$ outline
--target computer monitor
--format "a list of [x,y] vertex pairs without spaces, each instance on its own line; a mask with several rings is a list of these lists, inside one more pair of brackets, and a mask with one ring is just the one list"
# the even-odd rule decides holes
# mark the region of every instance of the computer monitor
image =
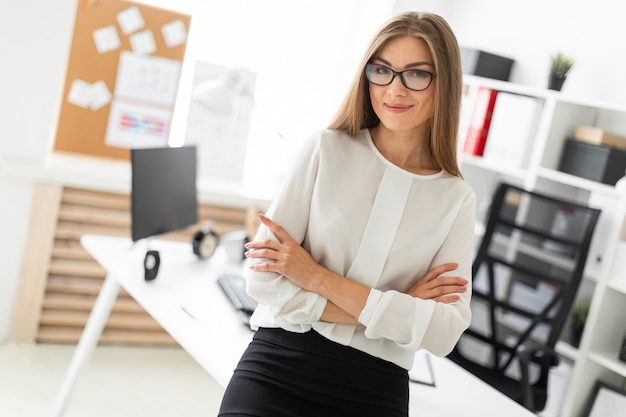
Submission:
[[133,242],[145,238],[159,235],[180,229],[196,223],[198,218],[197,185],[197,153],[196,146],[186,146],[177,148],[171,147],[140,149],[131,149],[132,184],[131,191],[131,233]]

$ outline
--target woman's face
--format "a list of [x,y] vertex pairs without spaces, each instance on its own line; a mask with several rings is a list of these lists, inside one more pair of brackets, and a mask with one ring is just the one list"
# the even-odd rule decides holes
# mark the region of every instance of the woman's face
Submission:
[[[385,86],[369,83],[369,89],[372,106],[380,121],[382,127],[398,133],[410,133],[423,134],[433,114],[433,108],[435,85],[434,79],[424,91],[414,91],[403,85],[400,75],[396,75],[392,82]],[[390,40],[379,53],[372,58],[371,63],[382,65],[398,72],[410,69],[435,73],[435,68],[425,40],[409,37],[402,37]],[[415,75],[409,72],[404,74],[408,77]]]

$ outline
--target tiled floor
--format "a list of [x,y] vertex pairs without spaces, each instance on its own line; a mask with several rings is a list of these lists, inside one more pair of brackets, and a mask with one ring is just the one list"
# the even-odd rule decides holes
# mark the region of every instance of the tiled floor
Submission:
[[[134,347],[126,346],[99,346],[77,382],[65,410],[64,417],[137,417],[142,416],[159,417],[164,416],[211,417],[216,415],[223,390],[185,351],[179,348]],[[71,345],[41,344],[18,344],[6,343],[0,345],[0,417],[51,417],[60,387],[75,347]]]

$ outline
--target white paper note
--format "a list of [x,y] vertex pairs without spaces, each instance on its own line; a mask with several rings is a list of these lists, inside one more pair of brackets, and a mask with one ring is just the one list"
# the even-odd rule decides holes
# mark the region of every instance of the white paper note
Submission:
[[87,108],[91,105],[92,95],[91,84],[85,81],[79,79],[75,79],[72,83],[67,99],[69,103],[73,104],[82,108]]
[[138,30],[142,28],[145,24],[144,20],[139,9],[135,6],[131,6],[117,14],[117,20],[124,34],[129,34]]
[[167,47],[174,47],[182,44],[186,42],[187,38],[187,31],[184,23],[180,20],[177,20],[163,25],[161,29],[164,40]]
[[140,54],[153,54],[156,50],[156,44],[153,36],[151,30],[144,30],[146,31],[139,32],[130,36],[129,40],[133,51]]
[[110,103],[112,97],[109,89],[104,81],[101,80],[91,85],[91,99],[90,108],[95,111],[99,110],[101,108]]
[[108,104],[111,100],[111,93],[105,82],[101,80],[92,84],[80,79],[76,79],[72,82],[67,100],[71,103],[85,109],[89,108],[96,111]]
[[110,51],[118,49],[120,46],[120,40],[115,27],[113,26],[107,26],[93,31],[93,37],[96,47],[97,51],[102,54]]

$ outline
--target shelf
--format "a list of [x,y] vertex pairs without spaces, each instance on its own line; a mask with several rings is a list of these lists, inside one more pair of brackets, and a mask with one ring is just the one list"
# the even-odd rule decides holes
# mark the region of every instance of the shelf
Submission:
[[[516,244],[520,245],[519,250],[520,252],[538,259],[550,262],[565,269],[569,269],[573,268],[573,263],[570,259],[562,258],[557,255],[544,251],[542,251],[523,242],[516,242]],[[474,229],[476,245],[479,245],[485,232],[485,224],[477,222]],[[582,278],[594,282],[598,282],[600,271],[590,269],[586,268]],[[494,235],[494,242],[499,245],[507,246],[511,238],[500,233],[498,233]],[[615,290],[626,293],[626,284],[615,283],[614,288]]]
[[541,178],[568,185],[573,187],[582,189],[618,199],[620,197],[616,192],[614,186],[597,182],[565,173],[563,172],[547,168],[540,167],[537,175]]
[[[475,100],[480,87],[534,98],[541,102],[541,115],[534,120],[534,137],[527,142],[534,148],[526,150],[519,164],[509,164],[460,153],[458,158],[467,180],[474,189],[481,204],[487,206],[496,183],[500,181],[515,183],[529,189],[551,193],[603,210],[595,232],[600,238],[593,240],[584,272],[584,295],[600,306],[589,315],[584,338],[592,341],[593,349],[579,349],[562,340],[557,342],[555,350],[564,361],[572,362],[573,370],[564,390],[560,412],[562,417],[578,417],[581,413],[581,405],[589,390],[588,379],[609,373],[626,378],[626,364],[617,358],[616,331],[623,332],[623,319],[626,306],[626,278],[621,276],[612,277],[614,266],[610,268],[604,263],[605,259],[613,264],[626,258],[626,249],[619,251],[619,232],[622,228],[626,211],[626,196],[616,191],[615,186],[557,171],[566,139],[573,136],[576,126],[583,124],[596,126],[618,133],[626,131],[626,106],[609,103],[542,88],[537,88],[470,75],[464,75],[465,99],[463,106],[465,123],[469,124],[472,100]],[[565,269],[571,267],[571,260],[561,259],[555,254],[521,241],[511,241],[504,235],[495,237],[494,251],[522,254],[532,262],[552,264]],[[483,236],[484,228],[482,224],[475,227],[477,241]],[[524,324],[508,317],[507,325]],[[485,208],[481,207],[480,217],[484,217]],[[622,265],[618,270],[626,269]]]
[[[570,271],[575,268],[575,262],[570,258],[564,257],[544,249],[539,248],[521,241],[516,241],[514,242],[520,254],[521,253],[537,260],[542,261],[555,267]],[[501,233],[495,233],[493,236],[496,244],[508,247],[511,242],[511,238]]]
[[614,355],[614,353],[598,352],[590,352],[589,357],[591,360],[615,373],[616,373],[626,378],[626,363],[618,360]]
[[557,341],[555,348],[556,352],[562,356],[570,360],[575,361],[578,359],[579,353],[578,349],[570,344],[566,342],[562,341]]
[[626,108],[625,106],[594,99],[585,98],[577,97],[564,94],[558,96],[558,101],[591,108],[596,109],[600,109],[604,111],[611,111],[621,113],[626,113]]
[[626,295],[626,282],[621,282],[613,279],[609,279],[607,283],[607,287],[612,289],[625,295]]
[[461,154],[460,161],[462,165],[467,165],[499,173],[506,176],[522,181],[527,177],[528,173],[526,169],[518,168],[513,168],[501,165],[496,163],[485,161],[482,157],[478,156],[473,156],[469,155]]
[[544,99],[547,97],[553,96],[558,94],[557,92],[550,90],[512,83],[505,81],[498,80],[465,74],[463,76],[464,83],[471,86],[484,87],[499,91],[529,96]]
[[574,105],[622,113],[626,113],[626,108],[622,105],[616,104],[594,99],[579,97],[553,90],[535,87],[482,77],[468,74],[464,74],[463,77],[464,84],[477,87],[484,87],[499,91],[506,92],[534,97],[541,99],[553,99],[553,100]]

